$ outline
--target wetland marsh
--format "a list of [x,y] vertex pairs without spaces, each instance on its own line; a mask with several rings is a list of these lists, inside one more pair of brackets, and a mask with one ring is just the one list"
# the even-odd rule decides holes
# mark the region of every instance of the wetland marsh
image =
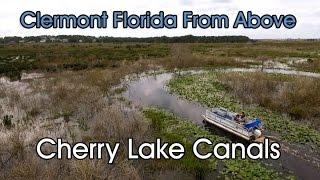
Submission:
[[[164,177],[171,178],[210,179],[214,178],[228,179],[315,179],[319,177],[319,147],[320,143],[319,122],[319,74],[320,42],[296,41],[260,41],[246,43],[86,43],[56,43],[12,45],[0,48],[1,77],[0,96],[1,107],[0,112],[1,124],[0,137],[1,173],[0,178],[13,178],[22,177],[26,178],[49,177],[73,177],[91,179],[110,179],[119,178],[142,179],[149,178],[160,179]],[[207,161],[200,161],[188,152],[181,161],[165,160],[139,161],[129,161],[126,157],[126,150],[121,148],[113,166],[106,165],[105,160],[51,160],[45,162],[37,157],[34,151],[35,143],[43,137],[62,138],[72,144],[80,141],[85,143],[103,141],[125,143],[128,138],[134,138],[137,144],[158,138],[170,142],[179,141],[188,149],[194,140],[200,137],[206,137],[215,142],[241,142],[241,140],[202,123],[201,114],[208,108],[221,106],[236,112],[246,111],[249,117],[262,117],[267,133],[281,143],[283,154],[279,161],[228,160],[222,161],[213,158]],[[286,65],[279,68],[278,64]]]

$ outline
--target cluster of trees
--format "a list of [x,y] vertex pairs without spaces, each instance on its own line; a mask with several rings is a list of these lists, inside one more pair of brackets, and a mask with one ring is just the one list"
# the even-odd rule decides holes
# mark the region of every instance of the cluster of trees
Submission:
[[100,42],[104,43],[113,42],[137,42],[158,43],[194,43],[198,42],[203,43],[211,43],[234,42],[249,42],[250,38],[243,36],[193,36],[191,35],[175,37],[168,37],[164,36],[160,37],[135,38],[125,37],[110,37],[106,36],[96,37],[92,36],[70,35],[61,35],[57,36],[38,36],[18,37],[16,36],[0,38],[0,43],[4,44],[5,43],[31,42],[48,42],[46,43],[55,42],[68,42],[72,43],[81,42],[85,43]]
[[198,36],[186,35],[188,36],[171,37],[161,36],[163,37],[158,37],[138,38],[125,38],[105,37],[99,37],[99,41],[102,42],[139,42],[158,43],[194,43],[198,42],[203,43],[212,43],[233,42],[247,42],[251,39],[245,36]]
[[30,36],[24,37],[12,36],[8,37],[0,38],[0,43],[7,43],[16,42],[14,43],[23,42],[40,42],[43,40],[45,40],[45,42],[64,42],[64,40],[67,40],[67,42],[75,43],[78,42],[87,42],[87,43],[91,42],[95,42],[97,38],[92,36],[88,36],[72,35],[60,35],[58,36]]

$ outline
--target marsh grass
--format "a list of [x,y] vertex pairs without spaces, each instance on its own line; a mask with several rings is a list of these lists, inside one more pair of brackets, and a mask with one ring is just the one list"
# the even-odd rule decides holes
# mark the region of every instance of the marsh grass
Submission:
[[[268,168],[256,161],[237,159],[221,161],[213,157],[207,160],[200,160],[195,157],[190,149],[192,149],[192,145],[195,140],[201,137],[210,139],[214,144],[222,142],[230,142],[230,140],[226,138],[211,134],[210,132],[188,121],[179,118],[170,113],[157,109],[150,108],[152,109],[145,109],[144,112],[145,116],[151,121],[151,126],[155,133],[156,137],[160,137],[167,142],[178,142],[184,145],[186,152],[183,158],[178,161],[171,160],[162,162],[164,163],[166,168],[173,168],[176,172],[178,169],[192,174],[199,178],[203,178],[208,172],[212,172],[219,171],[216,173],[220,176],[217,178],[228,179],[249,179],[259,177],[259,179],[268,179],[272,178],[277,179],[281,178],[282,174],[278,173],[273,170]],[[212,150],[212,146],[199,147],[200,152],[207,152]],[[223,164],[225,167],[218,171],[218,164]]]
[[[259,79],[259,76],[266,78],[265,75],[254,74],[242,75],[248,78],[258,78],[258,80],[252,83],[250,79],[243,82],[237,79],[242,78],[240,74],[234,73],[230,75],[235,81],[231,80],[227,73],[210,72],[198,75],[189,75],[173,78],[168,85],[171,91],[189,100],[199,102],[210,107],[223,107],[235,112],[245,111],[249,118],[257,117],[262,118],[266,129],[278,133],[283,140],[302,144],[307,144],[314,148],[318,149],[320,144],[320,134],[316,129],[315,124],[311,124],[309,120],[304,123],[297,122],[287,116],[278,112],[287,112],[288,109],[283,109],[272,110],[258,105],[254,98],[258,98],[262,103],[275,101],[279,98],[276,94],[279,90],[274,86],[275,80],[281,81],[285,80],[291,82],[299,81],[292,77],[284,76],[274,77],[275,79],[267,83]],[[309,102],[303,102],[308,99],[301,94],[301,99],[292,92],[292,97],[294,97],[296,103],[299,98],[303,104]],[[306,89],[300,93],[307,93],[306,96],[310,96],[308,92],[318,93],[318,91],[310,91]],[[272,94],[274,91],[275,99],[265,101],[270,96],[267,94]],[[310,109],[309,105],[305,108],[307,112],[313,107],[317,107],[319,104],[313,104]],[[311,82],[309,86],[304,86],[307,88],[317,89]],[[237,97],[237,94],[243,94],[247,99]],[[293,87],[298,89],[303,87],[302,83],[300,87]],[[313,97],[312,101],[318,98],[319,97]],[[279,102],[279,105],[283,105],[283,102]],[[265,89],[260,90],[261,87],[265,87]],[[251,86],[256,82],[256,86]],[[284,96],[284,98],[291,97],[289,96]]]
[[87,69],[97,68],[116,67],[120,66],[120,61],[125,60],[136,61],[141,59],[160,58],[167,56],[169,52],[167,44],[156,43],[152,44],[144,43],[146,44],[122,43],[117,44],[109,43],[105,43],[101,44],[97,43],[89,44],[66,44],[58,43],[56,44],[53,43],[49,44],[24,44],[13,46],[7,46],[0,49],[0,64],[1,62],[0,73],[8,76],[14,79],[21,79],[21,71],[28,71],[37,69],[38,70],[52,72],[71,70],[77,71]]
[[[209,44],[137,44],[87,44],[34,44],[1,48],[0,53],[1,74],[6,72],[19,78],[21,71],[28,70],[38,70],[45,73],[45,77],[18,83],[18,85],[10,88],[0,85],[0,94],[1,104],[0,115],[13,115],[13,126],[9,129],[1,127],[0,132],[0,179],[59,179],[63,178],[70,179],[138,179],[159,174],[168,170],[172,172],[170,177],[175,177],[176,174],[188,172],[192,174],[201,174],[205,169],[216,169],[216,160],[211,160],[209,166],[193,157],[189,152],[183,161],[128,161],[125,149],[121,149],[116,163],[111,166],[107,166],[105,160],[95,161],[56,160],[44,161],[36,157],[34,149],[37,141],[42,137],[62,138],[71,143],[79,141],[90,142],[102,141],[121,142],[122,146],[126,147],[127,138],[133,138],[137,144],[146,141],[150,141],[157,137],[163,137],[172,142],[180,140],[189,148],[193,138],[202,136],[209,137],[219,142],[221,139],[194,125],[183,122],[172,116],[165,113],[153,110],[146,114],[151,121],[147,121],[140,113],[127,107],[130,103],[118,101],[112,97],[111,87],[120,83],[126,75],[131,75],[162,67],[169,69],[196,67],[243,67],[249,64],[237,61],[234,56],[239,55],[243,57],[255,57],[250,50],[251,45],[240,44],[226,45],[225,49],[222,44],[217,45]],[[218,78],[214,75],[198,78],[199,82],[193,77],[178,83],[177,90],[182,82],[187,88],[182,91],[192,92],[185,95],[187,98],[205,103],[210,106],[215,105],[225,105],[235,110],[240,109],[228,93],[228,84],[223,84],[210,80]],[[258,170],[259,176],[263,178],[267,176],[274,177],[274,172],[268,171],[262,166],[253,167],[251,163],[241,164],[242,160],[235,163],[226,164],[226,177],[241,178],[249,178],[253,176],[248,171]],[[291,124],[286,137],[295,141],[303,139],[307,141],[316,142],[319,138],[314,132],[307,128],[303,129],[303,138],[300,129],[294,133],[292,132],[297,129],[296,124]],[[267,48],[267,51],[277,51],[278,55],[284,55],[289,51],[279,52],[274,45],[260,45],[256,48]],[[269,127],[274,127],[278,132],[284,128],[273,125],[275,121],[269,121]],[[306,48],[314,51],[314,45],[307,44]],[[301,55],[301,49],[289,55]],[[277,114],[275,123],[283,120]],[[207,96],[199,96],[210,92],[217,92]],[[242,166],[247,167],[248,172],[240,170]],[[208,83],[213,85],[201,90]],[[266,113],[262,109],[257,114]],[[250,111],[252,116],[257,111]],[[201,86],[194,87],[193,83]],[[201,53],[202,49],[208,52]],[[243,51],[246,46],[245,53],[238,51]],[[222,99],[223,96],[230,99]],[[297,47],[293,45],[292,50]]]
[[313,124],[318,128],[318,124],[316,119],[320,119],[320,80],[315,78],[301,77],[295,77],[284,75],[270,75],[262,73],[245,73],[241,74],[237,73],[229,73],[227,74],[222,74],[218,78],[221,82],[228,86],[234,96],[243,102],[251,104],[254,103],[272,110],[275,111],[288,114],[295,119],[300,120],[305,120],[309,123],[313,118],[317,124]]
[[248,58],[258,58],[262,56],[272,59],[282,57],[296,57],[315,58],[319,58],[319,42],[297,41],[259,41],[259,42],[243,44],[239,43],[233,43],[211,44],[199,44],[193,47],[192,51],[197,54],[204,55],[210,55],[216,57],[225,57]]
[[249,63],[239,61],[235,58],[222,57],[218,56],[204,55],[200,55],[194,52],[193,49],[199,46],[204,45],[202,44],[171,44],[170,47],[170,52],[169,56],[161,59],[159,59],[159,65],[161,65],[170,70],[176,69],[197,68],[201,67],[202,68],[213,68],[234,67],[247,67]]
[[[110,103],[105,99],[113,99],[109,90],[115,85],[119,84],[122,78],[127,75],[146,71],[153,66],[149,66],[151,60],[138,60],[134,62],[128,61],[123,61],[116,66],[104,69],[98,68],[75,71],[51,72],[45,74],[45,78],[36,79],[24,82],[28,91],[19,91],[4,89],[6,104],[2,104],[6,112],[14,112],[18,111],[20,115],[15,114],[14,121],[17,125],[9,130],[1,129],[0,143],[7,146],[0,146],[0,152],[2,157],[7,156],[1,160],[2,167],[0,171],[2,179],[10,178],[13,179],[21,177],[27,179],[40,178],[44,179],[65,177],[70,178],[112,179],[116,177],[121,177],[127,179],[138,179],[144,175],[144,170],[145,164],[141,162],[128,162],[125,148],[121,149],[116,163],[111,167],[106,165],[105,160],[95,161],[57,160],[53,160],[47,163],[36,156],[34,149],[37,141],[42,137],[62,138],[71,143],[80,141],[87,142],[121,142],[123,147],[127,147],[127,138],[134,138],[137,144],[147,140],[152,136],[149,131],[149,126],[148,122],[144,120],[143,116],[135,111],[131,111],[121,102],[113,101]],[[10,135],[17,131],[20,133],[18,138],[12,139]]]
[[298,69],[302,71],[308,71],[313,72],[320,73],[320,58],[315,59],[317,58],[312,59],[310,57],[306,63],[304,63],[294,64],[293,66]]

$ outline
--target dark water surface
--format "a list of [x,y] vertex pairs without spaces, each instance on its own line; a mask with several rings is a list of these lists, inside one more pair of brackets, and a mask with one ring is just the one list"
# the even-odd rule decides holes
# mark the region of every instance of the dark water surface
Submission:
[[180,98],[175,95],[169,93],[165,88],[165,84],[172,78],[173,74],[171,73],[165,73],[154,76],[145,76],[140,78],[136,81],[133,81],[129,84],[127,92],[126,91],[125,96],[134,103],[145,106],[153,106],[162,108],[167,110],[183,118],[189,119],[198,124],[202,125],[201,113],[202,115],[205,111],[205,108],[198,103],[192,102],[187,101]]

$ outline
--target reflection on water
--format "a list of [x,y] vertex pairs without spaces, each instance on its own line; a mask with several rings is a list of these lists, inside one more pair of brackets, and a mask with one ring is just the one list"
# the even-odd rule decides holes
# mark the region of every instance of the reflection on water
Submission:
[[130,100],[134,103],[145,106],[154,106],[162,108],[174,113],[175,114],[184,118],[191,120],[197,124],[202,125],[201,113],[205,112],[205,108],[200,105],[200,104],[187,101],[177,97],[177,96],[171,94],[166,91],[165,86],[166,82],[172,78],[173,74],[171,73],[165,73],[159,75],[153,76],[149,76],[141,77],[138,81],[134,81],[129,84],[128,91],[124,95]]

